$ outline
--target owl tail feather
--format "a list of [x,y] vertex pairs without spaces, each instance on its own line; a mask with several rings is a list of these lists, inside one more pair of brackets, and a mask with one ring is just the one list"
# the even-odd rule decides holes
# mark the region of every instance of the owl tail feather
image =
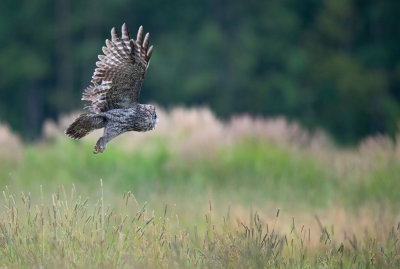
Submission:
[[83,114],[82,114],[69,126],[65,132],[66,135],[74,139],[80,139],[88,134],[93,130],[103,128],[105,125],[105,119],[103,116],[96,114],[91,114],[85,113]]

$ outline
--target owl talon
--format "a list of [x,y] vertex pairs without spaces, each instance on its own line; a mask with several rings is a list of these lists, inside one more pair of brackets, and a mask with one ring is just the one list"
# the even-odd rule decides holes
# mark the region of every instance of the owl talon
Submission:
[[106,144],[103,137],[101,137],[97,142],[94,148],[93,154],[94,152],[94,154],[103,153],[105,150],[107,145]]
[[99,147],[96,145],[95,145],[93,153],[95,154],[99,153]]

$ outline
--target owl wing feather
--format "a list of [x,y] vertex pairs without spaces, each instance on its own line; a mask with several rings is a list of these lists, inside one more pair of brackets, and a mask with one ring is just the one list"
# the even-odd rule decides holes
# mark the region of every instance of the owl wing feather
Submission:
[[106,44],[102,49],[104,55],[98,55],[99,61],[95,63],[97,67],[92,77],[92,85],[85,89],[82,96],[82,100],[91,101],[85,108],[94,113],[98,113],[107,111],[111,109],[131,107],[138,103],[140,93],[140,89],[152,54],[153,46],[149,46],[149,33],[147,33],[143,40],[143,26],[139,28],[136,40],[130,39],[129,33],[125,23],[122,26],[122,36],[119,37],[114,27],[111,31],[111,41],[107,39]]

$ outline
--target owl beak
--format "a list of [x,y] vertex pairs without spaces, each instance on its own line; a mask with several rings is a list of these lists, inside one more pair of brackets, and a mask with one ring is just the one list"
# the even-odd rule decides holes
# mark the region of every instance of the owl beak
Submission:
[[159,121],[159,120],[158,116],[155,120],[154,118],[154,122],[153,129],[155,129]]

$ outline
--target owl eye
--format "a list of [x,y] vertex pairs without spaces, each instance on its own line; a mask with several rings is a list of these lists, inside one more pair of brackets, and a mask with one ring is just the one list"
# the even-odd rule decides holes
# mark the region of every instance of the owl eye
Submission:
[[157,113],[154,114],[154,119],[157,119]]

